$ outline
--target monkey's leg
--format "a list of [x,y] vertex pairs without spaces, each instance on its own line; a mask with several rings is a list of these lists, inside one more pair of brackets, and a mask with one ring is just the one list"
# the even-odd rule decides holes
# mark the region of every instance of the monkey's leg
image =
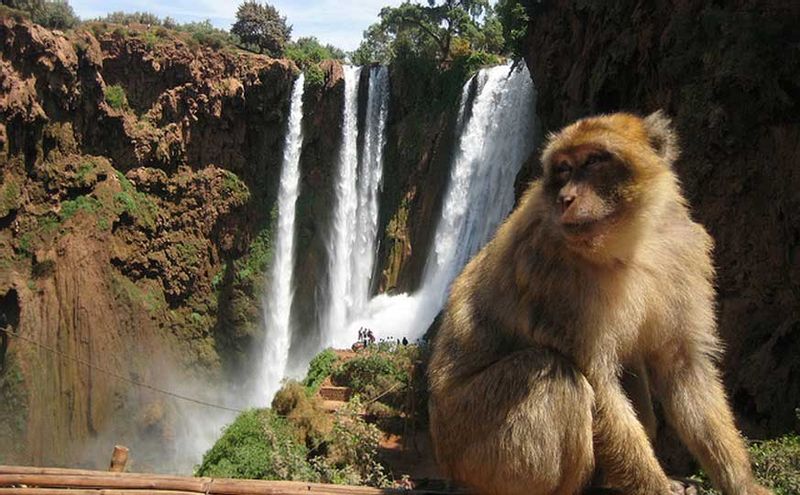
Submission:
[[620,489],[627,495],[667,495],[671,493],[671,484],[656,458],[645,429],[638,419],[632,405],[625,394],[616,375],[603,373],[589,378],[595,392],[594,438],[598,461],[602,467],[606,479],[612,487]]
[[644,427],[651,442],[655,441],[657,430],[657,421],[653,406],[653,403],[647,370],[641,358],[637,358],[633,363],[625,367],[622,377],[622,383],[625,391],[634,407],[637,417]]
[[431,401],[431,427],[439,463],[454,478],[471,485],[483,495],[574,495],[582,489],[592,472],[594,459],[592,448],[592,391],[587,381],[567,360],[548,350],[529,349],[512,353],[476,374],[433,395]]
[[654,361],[654,385],[663,404],[668,421],[674,426],[682,440],[699,461],[714,483],[726,495],[758,495],[772,493],[754,481],[747,452],[742,438],[735,426],[734,419],[715,366],[709,357],[699,352],[685,351],[680,355],[676,352],[673,356]]

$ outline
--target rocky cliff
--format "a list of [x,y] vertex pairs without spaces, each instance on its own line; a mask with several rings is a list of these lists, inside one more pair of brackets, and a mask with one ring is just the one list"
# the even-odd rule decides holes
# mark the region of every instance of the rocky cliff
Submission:
[[[289,95],[297,69],[291,63],[243,53],[207,49],[166,30],[96,24],[67,34],[47,30],[4,12],[0,19],[0,287],[3,317],[28,340],[2,338],[0,362],[0,443],[16,447],[0,449],[1,462],[89,463],[86,442],[106,431],[116,418],[136,419],[118,430],[157,430],[171,436],[159,397],[141,392],[120,378],[163,386],[183,374],[201,375],[207,381],[236,368],[253,338],[258,338],[259,302],[264,269],[269,260],[271,215],[275,200]],[[87,361],[104,370],[85,366]]]
[[[720,330],[727,347],[724,364],[726,382],[741,425],[748,434],[757,436],[781,433],[798,426],[795,410],[800,404],[800,216],[796,214],[800,205],[800,38],[800,5],[791,1],[736,1],[724,3],[680,0],[657,2],[623,0],[610,3],[558,1],[530,4],[530,19],[524,53],[539,93],[537,112],[545,131],[554,130],[579,117],[595,113],[625,110],[643,114],[662,108],[673,118],[681,139],[683,153],[676,167],[697,219],[708,228],[716,241]],[[520,177],[520,185],[538,174],[534,159]]]

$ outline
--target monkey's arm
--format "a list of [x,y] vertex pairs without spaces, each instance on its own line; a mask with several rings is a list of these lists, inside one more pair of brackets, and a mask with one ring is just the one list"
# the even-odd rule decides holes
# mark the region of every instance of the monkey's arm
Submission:
[[644,428],[638,419],[632,406],[626,396],[619,380],[614,374],[603,373],[589,379],[595,391],[594,441],[598,460],[603,467],[606,479],[613,487],[623,489],[624,493],[631,495],[665,495],[670,493],[670,482],[657,460]]
[[671,354],[653,360],[653,374],[655,389],[664,407],[667,418],[691,452],[700,462],[716,486],[726,495],[762,495],[772,493],[754,481],[747,452],[743,440],[736,427],[717,369],[710,356],[694,347],[676,346]]

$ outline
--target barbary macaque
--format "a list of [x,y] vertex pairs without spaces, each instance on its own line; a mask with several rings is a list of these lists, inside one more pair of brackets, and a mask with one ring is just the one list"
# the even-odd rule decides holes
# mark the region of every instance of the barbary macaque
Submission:
[[429,370],[431,432],[438,461],[449,475],[484,494],[571,495],[584,491],[597,469],[604,474],[604,485],[627,495],[666,495],[683,492],[684,486],[670,480],[655,456],[647,430],[653,430],[652,418],[640,418],[622,385],[623,369],[641,370],[648,380],[638,389],[660,401],[666,417],[715,484],[725,495],[763,495],[772,493],[754,480],[745,444],[736,427],[717,366],[721,350],[716,327],[712,239],[702,226],[693,221],[673,167],[679,149],[669,119],[660,111],[644,118],[622,113],[583,119],[550,136],[542,157],[543,177],[531,184],[521,201],[492,240],[473,258],[453,284],[440,328],[434,340]]

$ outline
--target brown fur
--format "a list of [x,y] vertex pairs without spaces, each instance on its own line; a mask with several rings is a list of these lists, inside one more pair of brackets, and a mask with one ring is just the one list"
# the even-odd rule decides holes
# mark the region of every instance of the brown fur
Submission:
[[[596,468],[601,468],[607,485],[630,495],[671,494],[671,484],[655,456],[647,432],[653,430],[649,395],[651,387],[670,421],[716,485],[727,495],[759,495],[771,493],[754,482],[743,441],[737,430],[715,364],[720,352],[714,313],[712,239],[700,225],[692,221],[671,164],[677,155],[677,144],[668,120],[659,112],[645,119],[624,113],[584,119],[551,136],[542,157],[544,177],[532,185],[491,242],[469,263],[454,283],[441,327],[435,339],[429,371],[431,430],[438,460],[448,474],[486,494],[576,494],[585,488]],[[637,411],[621,386],[623,368],[636,374],[632,388]]]

